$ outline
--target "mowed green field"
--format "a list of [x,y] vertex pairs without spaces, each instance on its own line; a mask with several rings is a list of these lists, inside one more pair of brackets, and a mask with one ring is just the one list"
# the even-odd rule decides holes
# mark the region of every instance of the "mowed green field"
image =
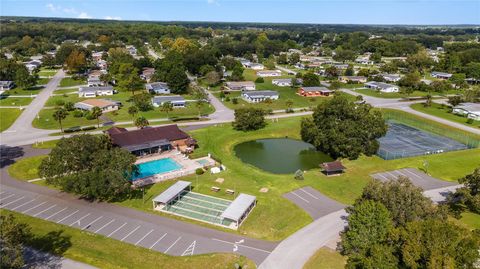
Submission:
[[433,102],[431,106],[426,108],[423,104],[419,103],[411,105],[410,107],[415,110],[431,115],[451,121],[466,125],[466,126],[475,127],[480,127],[480,121],[474,121],[471,123],[467,123],[468,119],[464,116],[457,115],[452,113],[450,107],[445,105],[443,105]]
[[[62,256],[101,268],[146,268],[144,269],[157,268],[169,269],[171,268],[180,269],[201,268],[224,269],[234,268],[235,264],[238,264],[244,268],[257,268],[253,262],[242,256],[230,254],[207,254],[182,257],[171,256],[106,237],[66,226],[6,210],[0,209],[0,214],[4,215],[9,213],[14,215],[17,220],[22,223],[27,223],[31,228],[31,232],[35,238],[43,238],[47,237],[54,238],[53,234],[57,234],[71,244],[62,255]],[[43,244],[41,240],[33,241],[28,244],[37,249],[45,251],[51,251],[47,244]]]
[[14,108],[0,108],[0,132],[2,132],[9,128],[15,121],[20,115],[22,112],[22,110]]
[[70,77],[64,77],[60,82],[59,87],[67,87],[81,85],[85,85],[86,83],[86,79],[74,79]]
[[33,98],[27,97],[11,97],[7,96],[9,97],[2,97],[0,100],[0,106],[26,106],[30,104],[33,100]]
[[308,261],[304,266],[303,269],[341,269],[345,268],[346,262],[346,258],[336,251],[333,250],[326,247],[323,247],[316,252]]

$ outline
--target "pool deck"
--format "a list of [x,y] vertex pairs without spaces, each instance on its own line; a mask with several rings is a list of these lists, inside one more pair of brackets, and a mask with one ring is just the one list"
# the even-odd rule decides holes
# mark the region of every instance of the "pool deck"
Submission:
[[[138,187],[153,184],[164,181],[181,177],[195,173],[196,169],[206,167],[213,166],[217,163],[214,160],[208,157],[204,157],[196,159],[191,159],[184,155],[180,152],[175,150],[170,151],[138,158],[135,164],[139,164],[143,163],[157,160],[161,159],[170,158],[182,166],[181,168],[176,170],[172,171],[166,173],[158,174],[148,177],[135,180],[133,184]],[[202,163],[198,162],[201,161]]]

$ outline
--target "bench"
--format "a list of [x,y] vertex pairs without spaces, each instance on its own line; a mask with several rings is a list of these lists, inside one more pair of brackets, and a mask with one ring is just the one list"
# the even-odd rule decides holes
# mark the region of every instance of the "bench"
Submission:
[[219,187],[212,186],[211,189],[212,191],[217,192],[221,190]]
[[231,195],[235,194],[235,191],[230,189],[226,189],[225,193],[226,191],[226,193]]

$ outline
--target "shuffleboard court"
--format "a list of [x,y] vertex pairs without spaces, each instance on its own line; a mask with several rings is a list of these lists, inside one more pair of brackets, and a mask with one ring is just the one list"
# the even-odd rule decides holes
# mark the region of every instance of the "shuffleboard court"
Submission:
[[307,186],[295,190],[284,194],[283,197],[288,199],[307,212],[314,220],[320,218],[324,216],[342,209],[346,207],[345,205],[338,202],[324,195],[311,187]]
[[421,188],[425,191],[435,189],[443,188],[453,186],[459,183],[445,181],[432,177],[416,169],[412,168],[405,168],[396,170],[377,173],[371,175],[371,177],[375,179],[383,182],[391,180],[397,180],[399,176],[408,177],[412,183],[416,186]]

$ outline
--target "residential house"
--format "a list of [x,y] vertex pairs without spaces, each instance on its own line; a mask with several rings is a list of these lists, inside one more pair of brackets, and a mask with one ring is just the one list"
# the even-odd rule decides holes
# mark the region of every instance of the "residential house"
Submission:
[[102,99],[88,99],[75,103],[74,106],[75,108],[83,110],[90,111],[95,107],[99,107],[102,111],[102,113],[104,113],[113,111],[118,110],[119,106],[118,102]]
[[281,76],[282,74],[280,70],[261,70],[263,71],[258,71],[256,72],[257,76],[262,77],[274,77]]
[[105,86],[104,82],[100,80],[100,76],[96,75],[89,75],[87,79],[87,83],[88,87],[98,87]]
[[246,91],[242,93],[242,98],[246,101],[250,103],[257,103],[265,101],[268,99],[273,100],[278,100],[279,98],[279,93],[276,91],[267,90],[265,91]]
[[298,94],[305,97],[318,97],[322,96],[325,97],[330,96],[333,92],[325,87],[315,86],[313,87],[302,87],[298,89],[297,94]]
[[226,82],[226,88],[230,91],[251,91],[256,89],[255,83],[251,81],[233,81],[229,82]]
[[454,107],[452,112],[456,114],[463,115],[467,116],[467,118],[475,120],[480,120],[480,103],[463,103],[459,105]]
[[282,87],[287,87],[292,86],[292,79],[288,78],[284,79],[272,79],[272,84],[275,85]]
[[334,67],[340,70],[344,70],[348,68],[350,66],[347,64],[333,64]]
[[78,96],[80,97],[87,98],[91,98],[99,96],[104,96],[113,95],[114,91],[112,86],[105,86],[101,87],[80,87],[78,91]]
[[381,82],[372,81],[364,84],[366,88],[371,89],[379,90],[380,92],[391,93],[395,92],[399,92],[399,87],[395,85],[385,83]]
[[102,60],[103,54],[105,52],[99,51],[101,52],[92,52],[92,61],[93,59],[96,63],[97,62],[101,60]]
[[259,63],[251,63],[249,68],[253,69],[254,70],[262,70],[264,69],[264,65]]
[[25,65],[29,72],[32,73],[35,69],[39,68],[39,66],[43,63],[39,60],[34,60],[27,62]]
[[113,145],[127,150],[137,156],[143,156],[149,154],[153,154],[169,150],[176,148],[182,151],[188,148],[194,148],[196,144],[196,141],[186,133],[179,129],[177,125],[169,125],[150,128],[146,128],[129,131],[125,128],[113,127],[106,131],[106,133],[110,138]]
[[136,56],[137,54],[137,48],[136,50],[135,46],[131,45],[127,45],[126,48],[129,54],[133,56]]
[[356,58],[355,61],[356,63],[360,64],[369,65],[373,65],[374,63],[371,59],[370,61],[370,56],[368,55],[366,56],[361,56]]
[[9,90],[13,88],[14,88],[15,84],[13,81],[0,81],[0,90],[5,91],[5,90]]
[[155,68],[151,68],[145,67],[147,68],[143,68],[142,73],[140,76],[142,79],[148,81],[146,82],[150,82],[151,77],[153,76],[155,72]]
[[452,75],[453,74],[441,72],[432,72],[431,75],[432,77],[440,79],[449,79]]
[[169,88],[167,83],[163,82],[154,82],[152,83],[147,83],[145,86],[148,92],[149,91],[150,93],[159,94],[170,94],[171,92],[171,90]]
[[107,70],[108,65],[107,61],[103,60],[99,60],[98,62],[97,60],[96,66],[102,70]]
[[340,76],[339,79],[340,82],[345,83],[363,83],[367,82],[367,78],[363,76]]
[[154,107],[159,107],[168,102],[172,104],[173,108],[183,108],[186,106],[186,102],[184,98],[183,97],[178,95],[173,95],[175,96],[154,96],[152,99],[152,103]]
[[401,75],[397,74],[381,74],[382,78],[387,82],[394,83],[398,82],[401,78]]

